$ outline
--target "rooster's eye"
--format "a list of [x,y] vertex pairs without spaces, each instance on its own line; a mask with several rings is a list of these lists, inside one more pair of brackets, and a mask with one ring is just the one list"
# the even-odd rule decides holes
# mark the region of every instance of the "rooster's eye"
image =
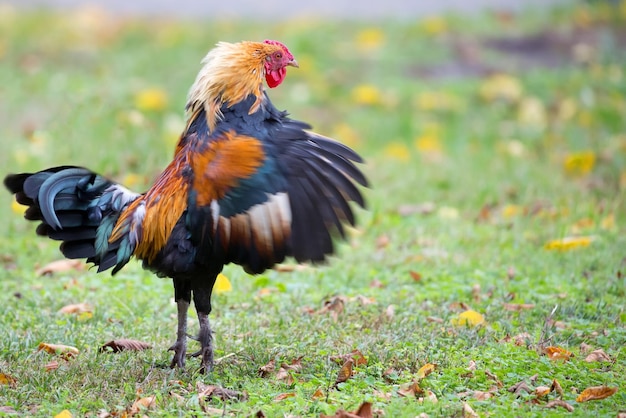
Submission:
[[277,59],[281,59],[282,57],[282,53],[278,52],[275,54],[275,58]]

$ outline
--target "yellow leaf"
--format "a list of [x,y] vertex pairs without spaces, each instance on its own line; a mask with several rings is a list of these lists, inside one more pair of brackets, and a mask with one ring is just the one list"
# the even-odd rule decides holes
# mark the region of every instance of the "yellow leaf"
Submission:
[[495,74],[484,81],[480,87],[479,93],[483,99],[489,101],[502,100],[510,102],[516,102],[521,98],[523,91],[522,85],[518,79],[512,76],[505,74]]
[[431,134],[425,134],[420,136],[415,139],[415,148],[421,153],[438,153],[442,152],[442,146],[440,138],[438,136]]
[[405,144],[397,142],[392,142],[385,147],[384,151],[384,155],[390,158],[401,161],[406,162],[410,160],[410,150]]
[[72,413],[68,410],[64,410],[54,416],[54,418],[71,418],[73,417]]
[[5,385],[14,386],[16,383],[16,379],[13,377],[9,375],[4,373],[0,373],[0,385]]
[[565,237],[561,239],[552,240],[546,243],[543,247],[547,250],[567,251],[582,247],[587,247],[590,245],[594,238],[590,236],[582,236],[580,237]]
[[451,323],[456,326],[466,326],[473,327],[481,325],[485,323],[485,319],[484,319],[483,315],[473,310],[468,310],[459,314],[456,318],[452,318]]
[[44,351],[50,354],[56,354],[66,359],[73,357],[79,354],[79,350],[75,347],[66,345],[58,344],[53,344],[41,342],[38,347],[38,351]]
[[379,28],[366,28],[358,33],[356,37],[356,44],[358,48],[365,51],[369,51],[380,48],[384,44],[385,40],[385,36],[383,31]]
[[220,294],[232,291],[232,287],[231,283],[228,278],[224,274],[220,273],[217,278],[213,289],[215,293]]
[[15,200],[13,200],[11,206],[12,211],[17,214],[22,215],[24,214],[28,207],[28,206],[20,204]]
[[422,21],[420,26],[426,34],[434,36],[435,35],[439,35],[444,33],[448,30],[448,26],[446,20],[439,16],[433,16],[426,18]]
[[422,379],[429,375],[430,374],[435,370],[436,366],[435,364],[427,363],[420,368],[417,373],[417,379]]
[[501,211],[502,217],[506,219],[510,219],[518,216],[523,214],[524,213],[524,209],[522,206],[513,204],[508,204],[503,207]]
[[71,304],[63,306],[58,312],[64,314],[79,314],[87,312],[92,312],[92,307],[89,305],[85,303],[79,303],[77,304]]
[[135,105],[139,110],[144,111],[161,111],[165,109],[167,105],[168,100],[165,91],[159,88],[148,88],[138,92],[135,97]]
[[521,125],[537,128],[541,128],[545,127],[547,120],[547,114],[544,103],[540,99],[533,97],[526,97],[520,102],[518,110],[518,121]]
[[590,387],[585,389],[576,399],[577,402],[584,402],[592,400],[599,400],[604,399],[613,395],[617,392],[618,388],[617,387],[597,386],[595,387]]
[[549,346],[544,348],[543,353],[551,360],[557,360],[566,361],[573,357],[573,353],[570,352],[560,347],[554,346]]
[[589,174],[593,169],[595,165],[596,160],[596,156],[594,152],[590,150],[567,154],[565,158],[563,164],[564,169],[566,174],[574,176],[583,176]]
[[156,396],[152,395],[153,396],[144,397],[136,400],[132,405],[129,410],[129,415],[135,415],[139,413],[143,410],[152,408],[155,404]]
[[376,105],[382,103],[382,96],[380,90],[375,86],[368,84],[362,84],[355,87],[352,91],[352,98],[355,103],[361,105]]

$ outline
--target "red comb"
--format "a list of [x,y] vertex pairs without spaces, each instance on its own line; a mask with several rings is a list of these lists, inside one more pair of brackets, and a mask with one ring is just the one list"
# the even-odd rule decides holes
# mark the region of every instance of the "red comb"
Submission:
[[274,40],[265,40],[264,43],[272,45],[276,45],[281,47],[285,52],[289,54],[289,56],[293,56],[292,55],[286,46],[282,43],[278,41]]

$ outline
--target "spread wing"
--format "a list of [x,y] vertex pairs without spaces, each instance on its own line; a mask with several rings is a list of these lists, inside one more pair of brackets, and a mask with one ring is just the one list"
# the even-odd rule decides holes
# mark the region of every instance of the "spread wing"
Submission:
[[364,206],[364,200],[355,183],[366,185],[366,179],[354,163],[363,161],[354,151],[336,141],[307,131],[308,125],[282,117],[282,123],[273,129],[266,130],[263,139],[238,133],[235,129],[224,131],[190,157],[194,178],[189,192],[188,227],[198,249],[197,257],[222,258],[225,263],[232,262],[242,265],[248,272],[258,273],[284,260],[286,256],[293,256],[299,261],[321,261],[333,251],[332,235],[344,235],[343,224],[354,224],[354,215],[349,202]]

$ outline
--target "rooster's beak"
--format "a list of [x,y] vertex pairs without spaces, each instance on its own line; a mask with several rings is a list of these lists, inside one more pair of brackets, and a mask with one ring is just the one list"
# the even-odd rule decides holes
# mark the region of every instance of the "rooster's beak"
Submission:
[[287,66],[291,66],[297,68],[299,68],[299,66],[298,62],[294,59],[293,59],[287,63]]

